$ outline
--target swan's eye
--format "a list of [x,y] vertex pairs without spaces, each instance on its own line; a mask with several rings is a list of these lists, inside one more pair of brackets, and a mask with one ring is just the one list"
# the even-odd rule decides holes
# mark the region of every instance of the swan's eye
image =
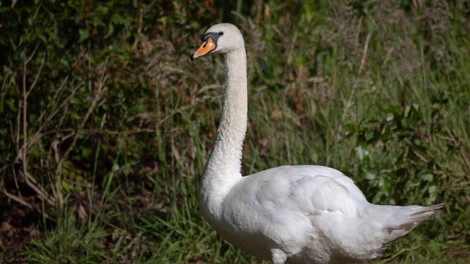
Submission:
[[218,33],[220,36],[224,34],[224,32],[220,32]]

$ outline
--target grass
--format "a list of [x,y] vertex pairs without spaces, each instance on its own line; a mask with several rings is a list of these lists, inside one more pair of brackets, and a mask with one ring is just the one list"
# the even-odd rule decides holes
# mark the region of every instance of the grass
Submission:
[[[9,112],[8,107],[21,109],[21,101],[15,101],[14,87],[22,87],[14,63],[6,68],[0,97],[5,106],[1,109],[10,123],[0,133],[3,137],[1,157],[8,161],[2,168],[2,189],[23,199],[22,205],[2,195],[0,230],[1,240],[0,259],[4,262],[55,263],[263,263],[223,241],[200,216],[196,197],[200,178],[214,139],[222,101],[223,59],[213,56],[187,64],[187,55],[197,47],[199,37],[212,22],[205,14],[228,18],[242,29],[247,45],[249,72],[249,124],[245,145],[242,171],[244,175],[284,164],[319,164],[339,169],[352,177],[371,202],[382,204],[432,204],[445,202],[446,206],[442,214],[391,245],[379,263],[465,263],[469,261],[469,164],[470,138],[469,132],[470,70],[469,36],[465,30],[465,6],[461,3],[448,4],[432,1],[420,4],[416,2],[339,2],[334,5],[327,1],[300,4],[289,1],[283,4],[266,1],[238,2],[235,6],[201,6],[181,0],[171,4],[158,2],[141,7],[140,13],[121,23],[104,39],[98,33],[100,28],[89,29],[90,40],[77,44],[82,55],[73,63],[67,76],[60,73],[60,63],[52,64],[51,70],[37,74],[42,56],[34,56],[26,79],[41,76],[32,95],[36,100],[29,99],[27,139],[32,139],[26,167],[55,202],[51,205],[25,183],[14,161],[23,138],[10,135],[22,134],[20,110]],[[47,94],[57,90],[56,98],[72,93],[66,108],[48,104]],[[55,110],[60,110],[41,132],[39,113]],[[63,154],[73,144],[58,171],[54,154]],[[81,131],[77,130],[89,108],[93,113]],[[22,220],[33,213],[36,221],[27,225]],[[60,49],[43,58],[60,57]],[[104,87],[102,97],[96,97],[97,87]],[[93,98],[97,98],[96,108],[88,107]],[[190,12],[199,19],[189,20],[186,12]],[[128,31],[135,35],[129,39],[123,38]],[[37,130],[41,140],[32,141]],[[133,10],[130,5],[115,10]],[[97,19],[107,15],[87,15]],[[106,43],[104,49],[91,48]],[[77,144],[70,143],[76,134]],[[240,13],[229,13],[233,7]]]

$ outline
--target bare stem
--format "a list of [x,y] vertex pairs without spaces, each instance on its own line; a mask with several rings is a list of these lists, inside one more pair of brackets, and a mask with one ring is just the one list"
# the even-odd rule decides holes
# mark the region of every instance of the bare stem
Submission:
[[361,75],[363,74],[367,60],[367,54],[370,40],[371,36],[371,33],[368,33],[364,46],[362,55],[358,72],[357,77],[355,80],[350,93],[342,114],[336,135],[335,144],[341,139],[341,133],[346,115],[349,111],[352,105],[352,101],[355,95]]

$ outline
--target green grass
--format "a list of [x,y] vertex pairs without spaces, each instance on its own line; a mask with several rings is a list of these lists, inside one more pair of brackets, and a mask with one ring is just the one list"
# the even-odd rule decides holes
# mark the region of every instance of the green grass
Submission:
[[[200,177],[215,137],[223,94],[223,59],[216,56],[206,57],[189,64],[186,57],[199,45],[199,36],[219,17],[237,24],[244,33],[248,53],[249,91],[249,125],[244,148],[243,175],[285,164],[319,164],[337,168],[353,178],[370,201],[381,204],[446,204],[442,214],[392,244],[378,263],[465,263],[469,261],[469,227],[470,123],[469,114],[470,90],[470,40],[466,27],[468,7],[461,3],[448,4],[433,0],[420,4],[405,1],[316,3],[290,1],[280,4],[270,1],[238,1],[234,6],[184,1],[124,4],[110,0],[106,8],[97,4],[88,10],[69,2],[61,11],[45,0],[42,7],[20,5],[10,10],[23,15],[11,16],[7,28],[15,32],[8,43],[3,41],[6,66],[2,69],[1,114],[5,117],[0,126],[0,158],[6,161],[0,171],[1,189],[22,199],[31,209],[1,194],[2,221],[25,233],[23,237],[9,234],[5,224],[1,229],[0,259],[5,262],[52,263],[263,263],[223,241],[201,217],[196,199]],[[40,193],[28,187],[20,173],[26,169],[55,203],[48,204]],[[23,78],[32,95],[28,100],[26,137],[22,120],[22,98]],[[16,217],[17,211],[37,217],[34,227],[25,227]],[[98,101],[83,129],[78,130],[94,98]],[[19,154],[24,139],[30,143],[26,164]],[[62,15],[65,9],[77,12],[77,21]],[[104,81],[102,98],[95,93]],[[31,54],[32,61],[25,65],[25,59]],[[37,87],[31,88],[38,75]],[[16,243],[22,246],[19,250],[12,246]],[[76,135],[77,144],[70,144]]]

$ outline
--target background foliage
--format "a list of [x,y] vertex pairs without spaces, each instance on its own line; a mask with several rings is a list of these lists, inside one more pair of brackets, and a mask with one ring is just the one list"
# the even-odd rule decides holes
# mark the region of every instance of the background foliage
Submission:
[[223,80],[223,59],[213,56],[188,64],[187,57],[198,45],[201,34],[212,24],[223,21],[237,24],[245,35],[249,64],[249,127],[244,149],[244,174],[284,164],[319,164],[334,167],[352,176],[371,202],[382,204],[446,204],[443,214],[392,245],[383,259],[401,262],[466,261],[469,247],[470,115],[470,6],[467,1],[287,1],[239,0],[229,4],[224,1],[62,1],[0,1],[0,116],[0,256],[4,262],[142,263],[192,263],[261,262],[224,242],[201,218],[195,198],[204,163],[212,145],[220,111]]

